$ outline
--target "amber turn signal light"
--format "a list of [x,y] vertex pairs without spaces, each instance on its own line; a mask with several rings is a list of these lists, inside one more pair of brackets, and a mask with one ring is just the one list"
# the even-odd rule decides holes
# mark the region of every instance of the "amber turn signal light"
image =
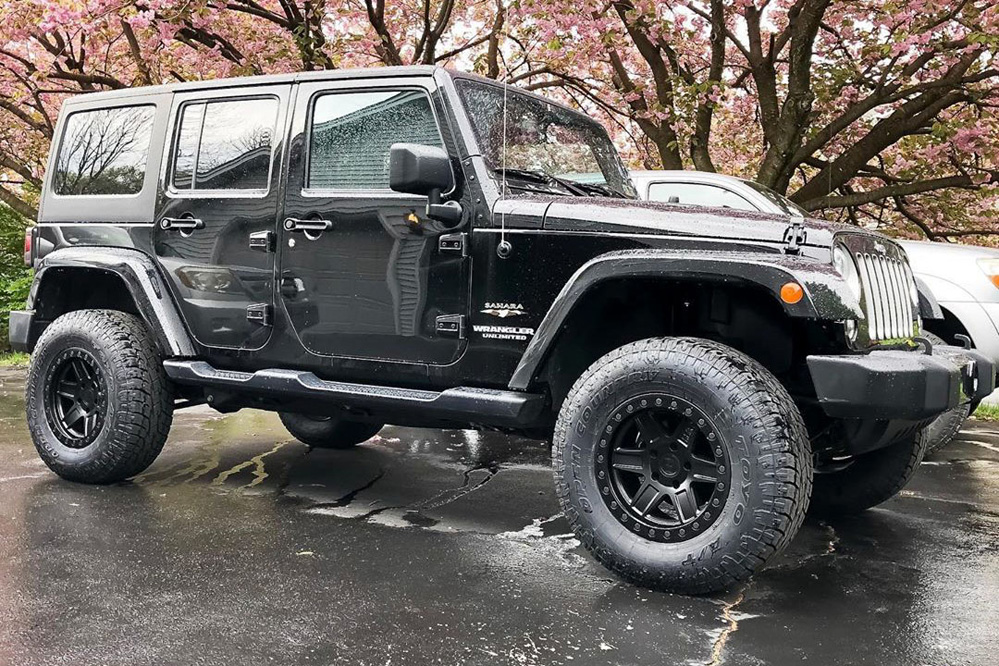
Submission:
[[780,297],[785,303],[792,304],[796,304],[803,298],[804,292],[802,287],[797,282],[788,282],[783,285],[780,290]]

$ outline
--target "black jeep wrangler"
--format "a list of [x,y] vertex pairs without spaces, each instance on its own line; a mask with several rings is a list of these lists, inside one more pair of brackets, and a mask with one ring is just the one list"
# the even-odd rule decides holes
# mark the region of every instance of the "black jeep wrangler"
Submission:
[[426,66],[235,79],[82,95],[65,103],[59,122],[29,256],[37,270],[28,308],[10,316],[11,343],[32,353],[26,414],[35,445],[48,467],[67,480],[112,483],[144,471],[164,446],[174,409],[205,403],[224,413],[248,407],[277,411],[290,433],[310,446],[347,448],[367,440],[386,423],[442,428],[489,428],[551,438],[557,496],[578,538],[603,564],[633,582],[692,593],[721,589],[747,578],[793,538],[808,508],[828,513],[860,511],[890,498],[904,486],[924,452],[923,426],[944,410],[991,393],[996,380],[992,361],[970,350],[936,346],[918,337],[921,315],[933,315],[935,304],[920,295],[902,250],[884,237],[816,220],[640,202],[606,131],[584,114],[495,82]]

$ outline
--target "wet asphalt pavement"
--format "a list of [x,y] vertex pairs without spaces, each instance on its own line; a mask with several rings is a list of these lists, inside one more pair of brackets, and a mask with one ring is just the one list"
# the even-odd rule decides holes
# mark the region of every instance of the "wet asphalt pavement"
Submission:
[[23,370],[0,371],[0,664],[739,664],[995,664],[999,643],[999,423],[972,422],[951,447],[925,464],[903,495],[864,515],[832,524],[809,520],[786,553],[747,586],[720,596],[693,598],[642,590],[616,580],[581,550],[556,510],[546,446],[497,434],[391,428],[353,452],[311,450],[289,437],[274,415],[248,410],[224,417],[204,407],[178,412],[167,448],[150,469],[132,483],[92,488],[62,481],[47,471],[35,454],[23,421]]

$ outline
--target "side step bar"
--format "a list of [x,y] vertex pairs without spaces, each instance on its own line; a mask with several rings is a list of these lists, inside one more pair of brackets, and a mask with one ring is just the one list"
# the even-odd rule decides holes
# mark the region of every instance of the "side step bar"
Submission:
[[469,387],[459,387],[438,391],[377,386],[324,380],[310,372],[281,369],[260,370],[252,373],[217,369],[202,361],[165,360],[163,368],[174,383],[217,389],[241,395],[293,402],[326,403],[330,405],[366,409],[389,414],[393,413],[408,414],[420,419],[495,426],[522,427],[536,425],[545,405],[545,396],[522,392]]

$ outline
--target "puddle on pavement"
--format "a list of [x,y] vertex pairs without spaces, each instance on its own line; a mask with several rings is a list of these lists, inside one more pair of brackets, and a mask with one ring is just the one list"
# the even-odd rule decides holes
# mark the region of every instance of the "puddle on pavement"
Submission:
[[296,502],[307,515],[362,521],[387,527],[496,535],[515,535],[543,519],[542,533],[525,532],[520,537],[524,542],[557,538],[563,546],[570,529],[564,521],[545,518],[559,514],[552,487],[548,447],[545,443],[501,434],[472,431],[438,431],[389,427],[363,445],[346,451],[311,449],[290,437],[275,414],[250,409],[223,416],[203,406],[178,412],[164,452],[150,468],[132,481],[140,486],[165,492],[182,487],[203,486],[216,493],[275,494]]

